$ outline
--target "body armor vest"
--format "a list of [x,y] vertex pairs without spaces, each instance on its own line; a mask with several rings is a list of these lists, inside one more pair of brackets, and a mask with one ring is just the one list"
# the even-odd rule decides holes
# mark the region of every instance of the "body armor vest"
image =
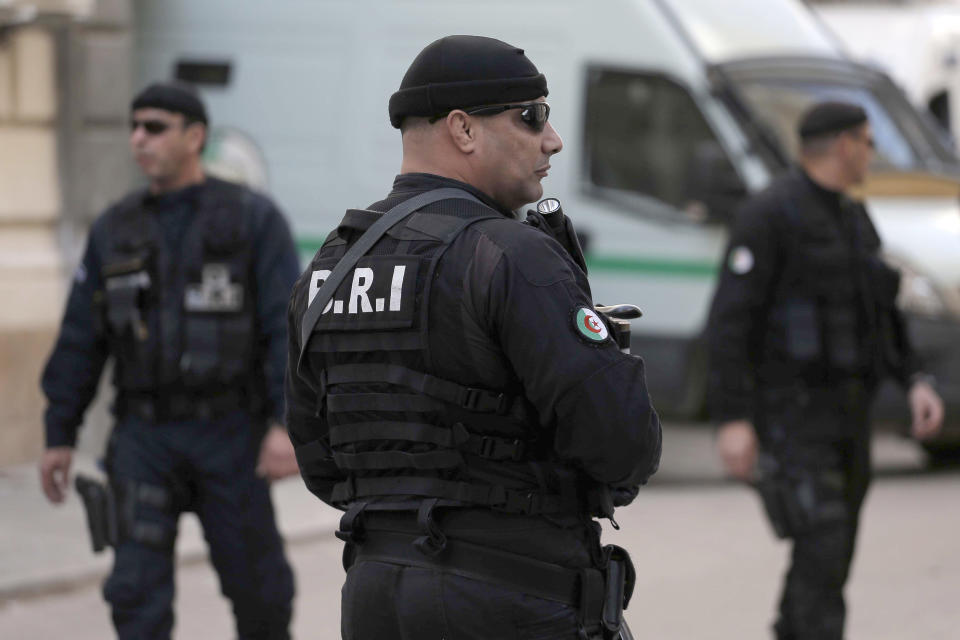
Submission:
[[[418,211],[391,228],[343,280],[317,322],[305,346],[303,375],[317,387],[318,408],[329,428],[329,441],[318,440],[298,448],[298,460],[305,471],[315,460],[333,461],[349,478],[334,487],[330,502],[343,506],[360,503],[366,508],[404,508],[428,498],[433,506],[483,506],[514,513],[557,513],[571,509],[572,498],[545,486],[539,467],[546,456],[530,436],[538,430],[536,414],[517,388],[513,396],[504,389],[476,389],[434,376],[428,337],[428,312],[439,261],[447,249],[466,228],[482,220],[501,217],[477,202],[468,217]],[[350,245],[383,213],[349,210],[339,231],[328,239],[311,265],[310,302]]]
[[763,346],[766,362],[786,362],[788,371],[764,371],[764,377],[771,381],[796,375],[820,385],[846,377],[876,374],[879,354],[878,343],[883,307],[893,308],[899,276],[883,264],[878,254],[879,240],[868,218],[853,203],[841,196],[842,213],[838,218],[808,189],[802,189],[802,195],[791,194],[785,203],[786,243],[780,279],[773,284],[775,288]]
[[105,332],[116,361],[115,380],[120,396],[169,392],[207,393],[249,387],[254,367],[255,290],[252,270],[253,214],[246,201],[247,192],[238,186],[208,177],[198,196],[196,207],[175,257],[167,245],[158,219],[145,208],[143,191],[124,199],[96,231],[103,287],[100,303]]

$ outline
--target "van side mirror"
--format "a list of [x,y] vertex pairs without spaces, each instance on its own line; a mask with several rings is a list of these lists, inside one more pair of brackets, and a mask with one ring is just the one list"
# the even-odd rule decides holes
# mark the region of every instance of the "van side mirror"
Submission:
[[732,220],[735,211],[740,202],[747,197],[748,192],[742,180],[735,170],[722,147],[716,141],[710,140],[699,143],[693,155],[689,180],[689,189],[690,203],[685,209],[691,212],[699,212],[699,216],[703,221],[726,224]]

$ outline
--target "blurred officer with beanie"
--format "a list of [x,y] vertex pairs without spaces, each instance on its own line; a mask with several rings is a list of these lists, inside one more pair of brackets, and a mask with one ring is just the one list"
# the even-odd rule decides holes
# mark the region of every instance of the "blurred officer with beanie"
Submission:
[[402,133],[403,162],[389,195],[364,210],[349,210],[295,286],[289,313],[288,425],[305,483],[321,500],[345,511],[337,536],[344,540],[347,575],[342,594],[342,635],[349,639],[412,638],[619,638],[622,606],[632,590],[632,567],[624,549],[600,546],[598,516],[613,518],[613,507],[629,503],[659,464],[662,430],[647,393],[642,359],[621,353],[594,307],[584,270],[554,237],[518,220],[514,210],[540,198],[552,156],[562,149],[562,140],[549,121],[547,80],[519,48],[489,37],[449,36],[431,43],[416,57],[389,103],[390,122]]
[[768,188],[745,203],[735,221],[712,307],[709,329],[711,410],[719,428],[716,445],[730,475],[755,482],[776,534],[793,540],[792,564],[786,576],[775,630],[778,639],[841,640],[846,616],[843,592],[853,554],[860,509],[870,480],[869,409],[879,381],[891,374],[908,390],[915,438],[930,438],[940,430],[944,407],[912,351],[901,312],[895,306],[900,275],[882,261],[878,236],[863,205],[843,193],[865,179],[875,144],[866,112],[856,105],[828,101],[810,108],[799,121],[800,165],[777,178]]
[[294,585],[275,520],[267,480],[297,471],[290,442],[280,422],[282,417],[286,335],[284,312],[299,266],[288,225],[272,201],[243,187],[206,176],[200,163],[208,126],[205,107],[189,85],[159,82],[144,89],[131,103],[130,148],[150,186],[131,193],[107,209],[92,226],[83,260],[76,272],[58,340],[44,372],[41,385],[50,403],[45,415],[47,449],[39,463],[44,492],[54,504],[63,501],[77,432],[108,357],[114,358],[115,422],[105,460],[115,517],[113,570],[103,588],[120,638],[170,638],[173,623],[174,547],[180,513],[193,510],[202,524],[224,595],[232,602],[239,638],[287,638]]

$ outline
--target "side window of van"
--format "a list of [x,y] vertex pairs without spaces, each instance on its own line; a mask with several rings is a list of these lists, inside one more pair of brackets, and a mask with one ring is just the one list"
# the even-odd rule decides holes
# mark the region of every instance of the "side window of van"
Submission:
[[593,67],[588,73],[584,136],[586,157],[585,167],[589,183],[597,187],[625,191],[657,199],[697,219],[725,218],[745,192],[740,180],[698,107],[685,88],[668,78],[653,74]]

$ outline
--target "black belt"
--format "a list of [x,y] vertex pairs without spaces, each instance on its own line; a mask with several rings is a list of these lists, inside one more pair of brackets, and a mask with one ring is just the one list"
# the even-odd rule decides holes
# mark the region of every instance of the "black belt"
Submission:
[[352,554],[344,565],[348,567],[355,562],[370,561],[432,569],[498,585],[534,596],[579,608],[583,602],[584,589],[591,592],[599,590],[601,599],[605,576],[596,568],[574,569],[458,540],[447,539],[445,547],[436,556],[427,556],[414,546],[417,535],[404,533],[368,530],[361,542],[349,544],[347,554]]
[[121,417],[134,416],[149,421],[165,421],[195,418],[208,419],[221,417],[239,409],[247,408],[250,403],[246,394],[236,390],[231,390],[207,395],[179,393],[165,393],[159,392],[155,394],[120,392],[116,401],[117,414]]

